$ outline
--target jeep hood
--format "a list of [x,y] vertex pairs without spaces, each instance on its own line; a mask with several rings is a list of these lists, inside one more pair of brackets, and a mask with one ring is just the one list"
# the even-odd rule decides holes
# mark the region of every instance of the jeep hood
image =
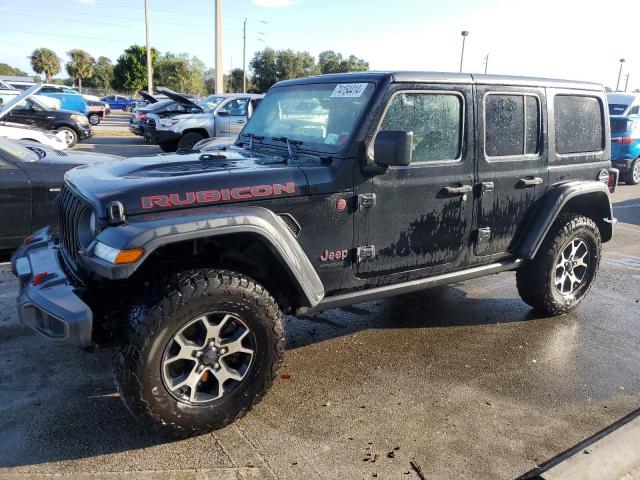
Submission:
[[178,154],[136,157],[120,161],[79,167],[68,172],[65,177],[66,181],[85,197],[98,207],[100,217],[104,218],[109,204],[115,201],[122,203],[126,215],[244,202],[266,200],[307,194],[308,184],[305,175],[298,166],[285,163],[282,157],[259,154],[236,148],[206,153]]

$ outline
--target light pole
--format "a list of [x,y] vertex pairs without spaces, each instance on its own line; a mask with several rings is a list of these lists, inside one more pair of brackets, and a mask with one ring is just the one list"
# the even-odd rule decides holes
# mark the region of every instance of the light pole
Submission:
[[619,87],[621,76],[623,65],[625,61],[624,57],[619,60],[620,64],[619,73],[616,86],[616,91],[619,91]]
[[624,91],[627,92],[629,79],[630,73],[627,73],[626,76],[625,87]]
[[151,54],[150,33],[149,25],[148,4],[148,0],[145,0],[144,3],[145,21],[146,41],[146,50],[147,70],[148,92],[151,95],[153,95],[153,82],[152,77],[153,73],[152,68],[152,58]]
[[244,19],[243,30],[243,64],[242,68],[243,72],[243,93],[246,93],[246,30],[247,18]]
[[462,46],[460,62],[460,73],[462,72],[463,66],[465,43],[466,38],[469,34],[469,32],[467,31],[463,31],[461,32],[462,40]]
[[487,74],[488,67],[489,53],[487,53],[485,57],[485,61],[484,63],[485,65],[484,69],[484,73]]
[[215,88],[215,94],[224,94],[222,58],[222,0],[215,0],[215,73],[216,77]]

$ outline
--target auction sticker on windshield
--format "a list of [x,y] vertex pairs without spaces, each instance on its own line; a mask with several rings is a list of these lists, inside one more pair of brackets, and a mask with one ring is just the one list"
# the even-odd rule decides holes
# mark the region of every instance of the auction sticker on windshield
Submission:
[[361,97],[367,87],[367,83],[350,83],[346,84],[337,84],[330,96],[330,98],[354,98]]

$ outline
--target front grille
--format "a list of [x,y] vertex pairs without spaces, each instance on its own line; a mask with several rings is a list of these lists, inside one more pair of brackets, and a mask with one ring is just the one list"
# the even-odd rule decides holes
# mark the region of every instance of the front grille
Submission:
[[77,231],[79,220],[84,210],[89,207],[88,203],[73,191],[66,183],[62,188],[58,197],[59,221],[59,232],[63,253],[67,259],[77,265],[79,258],[80,245]]

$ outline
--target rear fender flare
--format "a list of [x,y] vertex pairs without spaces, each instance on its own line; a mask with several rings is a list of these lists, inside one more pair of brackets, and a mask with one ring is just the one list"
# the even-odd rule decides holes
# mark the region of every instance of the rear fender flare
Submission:
[[[519,258],[530,259],[535,257],[541,245],[559,214],[565,211],[575,211],[579,213],[583,210],[585,215],[594,219],[600,231],[603,242],[609,241],[613,237],[614,219],[610,199],[610,193],[607,185],[597,181],[577,181],[561,184],[551,188],[541,200],[532,219],[529,224],[525,238],[521,241],[517,251]],[[584,212],[583,208],[589,208]]]
[[95,240],[88,248],[83,258],[85,268],[95,275],[110,279],[125,279],[132,275],[156,249],[170,244],[189,240],[212,237],[229,234],[245,233],[258,235],[268,244],[304,297],[302,303],[312,307],[318,304],[324,297],[324,287],[316,271],[295,237],[281,219],[271,211],[261,206],[236,207],[205,207],[147,214],[128,218],[125,224],[106,228],[95,237],[97,241],[119,250],[135,248],[144,248],[144,254],[136,263],[127,265],[114,265],[94,256]]

